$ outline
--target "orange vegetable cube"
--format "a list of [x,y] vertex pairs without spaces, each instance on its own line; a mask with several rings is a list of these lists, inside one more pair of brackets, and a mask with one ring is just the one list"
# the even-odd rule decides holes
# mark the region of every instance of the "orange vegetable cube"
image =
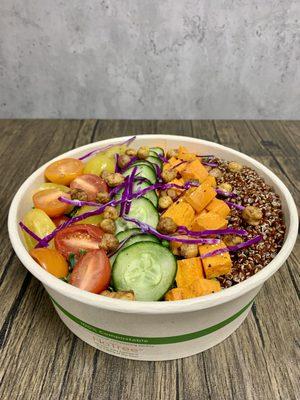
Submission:
[[[229,252],[224,251],[224,253],[209,257],[205,258],[202,258],[202,262],[204,270],[205,275],[207,279],[214,278],[231,272],[232,263]],[[225,243],[221,241],[219,244],[211,245],[200,245],[199,248],[200,255],[202,256],[207,253],[219,249],[226,248]]]
[[219,229],[226,228],[228,221],[224,218],[218,214],[212,211],[210,211],[206,213],[201,213],[200,215],[196,217],[191,226],[191,229],[195,231],[210,230],[214,230]]
[[212,211],[220,215],[221,217],[226,218],[229,214],[230,213],[230,209],[228,205],[222,200],[214,198],[206,207],[208,211]]
[[186,194],[185,195],[185,201],[186,201],[193,207],[195,211],[199,213],[213,200],[216,195],[216,191],[212,188],[209,186],[203,185],[205,186],[201,185],[196,188],[197,189],[192,188],[190,188],[195,190],[188,190]]
[[201,185],[203,186],[205,185],[210,186],[214,188],[217,186],[216,179],[214,176],[210,175],[208,175],[208,177],[203,181]]
[[199,279],[204,278],[204,275],[202,267],[202,263],[200,257],[196,257],[192,258],[179,260],[177,262],[177,270],[176,279],[177,287],[187,287],[191,284],[196,280]]
[[187,293],[186,289],[182,288],[174,288],[170,290],[165,294],[164,299],[167,301],[171,301],[182,300],[186,298],[187,294]]
[[217,292],[221,290],[221,286],[219,282],[217,280],[205,279],[198,279],[200,280],[195,280],[188,288],[188,293],[184,293],[185,297],[187,295],[190,297],[197,297]]
[[168,217],[172,218],[174,222],[178,225],[190,226],[194,218],[195,214],[195,213],[191,205],[183,201],[182,202],[178,202],[173,204],[164,212],[163,217]]
[[182,176],[185,180],[197,179],[201,182],[203,182],[208,176],[208,172],[204,166],[203,166],[198,158],[194,159],[196,160],[190,162],[181,172]]
[[184,161],[192,161],[196,159],[196,154],[189,152],[185,147],[181,146],[179,146],[178,153],[178,158]]

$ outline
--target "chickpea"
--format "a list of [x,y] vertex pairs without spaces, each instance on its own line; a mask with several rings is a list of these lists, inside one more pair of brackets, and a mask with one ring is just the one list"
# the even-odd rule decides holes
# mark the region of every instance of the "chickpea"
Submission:
[[137,157],[140,159],[147,159],[145,158],[149,157],[149,148],[145,146],[143,146],[139,148],[137,152]]
[[163,197],[168,195],[166,190],[162,190],[160,193],[160,197]]
[[218,187],[218,188],[227,192],[232,192],[232,188],[233,189],[231,184],[224,182],[225,183],[221,183]]
[[230,162],[228,165],[228,170],[231,172],[240,172],[243,168],[244,167],[240,164],[236,162]]
[[116,229],[115,223],[112,219],[106,218],[102,220],[100,224],[100,227],[104,232],[112,234],[115,233]]
[[115,187],[123,183],[125,179],[120,173],[112,173],[107,176],[106,176],[105,180],[109,187]]
[[159,198],[159,202],[158,203],[160,208],[162,209],[166,209],[171,206],[173,202],[170,196],[164,196]]
[[168,183],[169,182],[173,180],[177,177],[177,171],[174,169],[170,169],[163,171],[161,175],[164,182]]
[[104,204],[108,203],[110,201],[110,197],[109,193],[103,192],[99,192],[96,197],[96,201],[99,203]]
[[223,175],[222,171],[218,168],[214,168],[210,170],[209,173],[209,174],[218,179],[219,177],[220,179]]
[[173,220],[172,218],[168,217],[161,217],[157,226],[157,230],[162,233],[165,234],[170,234],[175,233],[177,229],[177,225]]
[[71,189],[70,193],[72,201],[73,200],[87,201],[88,200],[88,196],[86,192],[80,189]]
[[116,220],[118,218],[119,214],[116,208],[111,206],[109,206],[105,208],[103,215],[105,219],[109,219]]
[[108,297],[113,298],[124,300],[129,300],[133,301],[135,300],[135,296],[133,291],[123,291],[111,292],[108,290],[106,290],[102,292],[101,291],[100,295]]
[[112,234],[108,233],[105,233],[103,236],[99,245],[99,248],[102,249],[107,252],[112,252],[118,249],[119,243],[118,239]]
[[243,239],[241,237],[233,235],[225,235],[223,238],[223,240],[227,247],[228,246],[234,246],[243,242]]
[[104,170],[105,171],[102,171],[101,176],[105,181],[107,177],[107,176],[111,175],[110,174],[108,171]]
[[125,151],[125,154],[129,156],[130,157],[135,157],[137,155],[137,151],[135,149],[129,148]]
[[179,252],[180,250],[180,255],[185,258],[190,258],[197,257],[198,253],[198,248],[197,244],[189,244],[183,243],[180,247]]
[[242,212],[242,218],[250,225],[258,226],[260,220],[262,219],[263,215],[262,211],[257,207],[253,206],[247,206]]
[[171,149],[167,151],[166,156],[169,159],[173,157],[177,158],[178,156],[178,149]]
[[178,196],[178,194],[176,190],[174,189],[168,189],[167,191],[167,195],[173,200],[177,198]]
[[131,159],[128,155],[124,154],[126,155],[120,155],[118,159],[118,166],[122,169],[128,165],[130,163]]

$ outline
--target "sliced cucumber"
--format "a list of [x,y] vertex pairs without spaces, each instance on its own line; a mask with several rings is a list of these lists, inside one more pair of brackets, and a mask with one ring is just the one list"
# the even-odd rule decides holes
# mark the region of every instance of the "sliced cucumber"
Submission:
[[158,157],[154,156],[150,156],[148,157],[147,157],[146,161],[148,161],[153,164],[155,164],[161,168],[163,164],[163,163]]
[[119,241],[120,242],[125,239],[126,239],[131,236],[135,234],[137,234],[141,233],[141,230],[137,228],[132,228],[134,229],[128,229],[130,230],[123,231],[117,234],[116,236]]
[[[124,250],[127,247],[135,243],[142,242],[149,242],[160,243],[159,239],[157,238],[153,235],[143,234],[141,233],[130,238],[125,242],[120,251]],[[110,257],[110,263],[112,266],[114,262],[119,252]],[[131,229],[123,233],[128,232],[135,230],[136,229]]]
[[151,242],[139,242],[121,250],[117,256],[113,265],[112,272],[112,284],[116,290],[133,290],[138,301],[156,301],[161,299],[171,286],[174,281],[177,269],[177,265],[176,260],[172,253],[165,247],[159,244]]
[[164,156],[164,150],[162,148],[158,147],[152,147],[151,146],[150,151],[154,152],[158,155],[160,155]]
[[159,157],[158,156],[158,154],[152,150],[149,151],[149,156]]
[[[145,178],[153,184],[156,182],[157,178],[156,173],[153,167],[151,165],[151,167],[145,164],[140,164],[135,166],[137,166],[136,176]],[[135,165],[133,165],[126,169],[123,174],[125,177],[130,175]]]
[[153,169],[155,172],[155,168],[151,162],[145,159],[141,160],[138,160],[134,162],[134,163],[130,165],[130,167],[135,166],[142,165],[146,165]]
[[[149,225],[155,228],[157,226],[159,219],[159,215],[157,210],[149,200],[143,197],[131,201],[131,205],[130,210],[127,216],[139,220],[140,222],[144,222]],[[123,218],[118,218],[116,221],[116,232],[117,234],[122,231],[129,229],[136,228],[136,225],[133,223],[125,221]]]
[[[153,190],[148,192],[142,197],[144,197],[151,201],[154,206],[157,207],[158,205],[158,197],[155,190]],[[135,181],[133,187],[133,193],[134,193],[150,186],[151,185],[150,181],[149,183],[142,181]],[[125,189],[121,189],[115,196],[116,201],[117,200],[120,199],[124,190]]]

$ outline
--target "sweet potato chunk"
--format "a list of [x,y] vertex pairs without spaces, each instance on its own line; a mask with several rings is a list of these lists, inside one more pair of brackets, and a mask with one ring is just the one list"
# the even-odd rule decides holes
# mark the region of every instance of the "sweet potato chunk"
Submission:
[[185,166],[181,173],[183,178],[186,180],[197,179],[201,182],[200,183],[204,181],[208,176],[208,172],[205,168],[201,163],[199,159],[198,158],[196,159]]
[[219,229],[226,228],[228,221],[224,218],[222,217],[218,214],[212,211],[210,211],[206,213],[201,213],[200,215],[196,217],[191,226],[191,230],[198,231],[204,230]]
[[194,210],[193,210],[192,206],[184,201],[180,201],[182,202],[175,203],[173,204],[164,212],[163,217],[168,217],[172,218],[174,222],[178,225],[190,226],[194,218],[195,214]]
[[[224,253],[202,259],[203,266],[205,275],[207,279],[214,278],[226,274],[230,273],[232,265],[232,263],[229,252],[224,252]],[[215,250],[225,248],[226,246],[222,240],[219,244],[211,245],[200,245],[199,248],[200,255],[202,256],[207,253]]]
[[210,175],[208,175],[208,177],[202,182],[201,186],[205,186],[204,185],[213,187],[214,189],[217,186],[216,179],[214,176]]
[[194,190],[188,190],[186,194],[185,195],[185,201],[186,201],[193,207],[195,211],[199,213],[215,198],[216,194],[216,192],[212,187],[204,185],[205,186],[201,185]]
[[172,301],[181,300],[185,299],[188,294],[185,288],[174,288],[170,290],[165,294],[164,299],[167,301]]
[[178,287],[187,287],[191,284],[196,280],[199,279],[204,278],[204,275],[202,267],[202,263],[200,257],[196,257],[192,258],[179,260],[177,262],[177,267],[176,282]]
[[221,286],[219,282],[217,280],[205,279],[198,279],[200,280],[195,280],[188,288],[188,293],[184,293],[185,296],[190,296],[184,298],[197,297],[217,292],[221,290]]
[[208,211],[212,211],[220,215],[221,217],[226,218],[229,214],[230,213],[230,209],[228,205],[222,200],[214,198],[206,207]]

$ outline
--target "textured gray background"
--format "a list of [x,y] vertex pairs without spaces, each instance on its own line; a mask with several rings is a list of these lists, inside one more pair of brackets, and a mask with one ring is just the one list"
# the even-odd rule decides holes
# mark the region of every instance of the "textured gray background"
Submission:
[[0,117],[55,117],[148,118],[300,118],[300,0],[294,0],[123,0],[63,0],[0,0]]

